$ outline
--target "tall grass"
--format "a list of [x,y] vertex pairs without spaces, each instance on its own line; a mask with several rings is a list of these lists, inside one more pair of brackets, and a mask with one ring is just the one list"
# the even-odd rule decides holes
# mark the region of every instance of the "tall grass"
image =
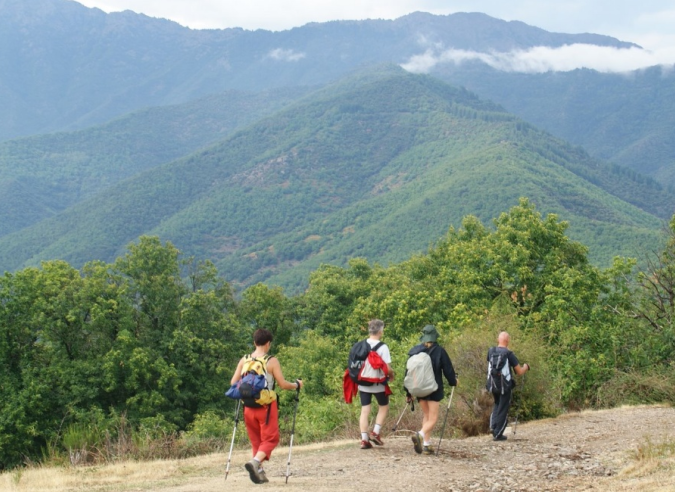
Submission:
[[[95,422],[73,424],[66,428],[60,440],[50,443],[45,452],[44,461],[45,465],[82,465],[105,464],[123,461],[138,460],[179,459],[221,451],[229,446],[234,424],[233,419],[220,416],[213,412],[207,412],[197,416],[186,432],[179,432],[165,428],[160,425],[153,426],[143,425],[135,429],[123,415],[107,420]],[[246,441],[245,432],[240,432],[235,436],[236,444],[243,445]]]
[[672,367],[665,368],[659,367],[644,370],[627,372],[617,371],[614,376],[599,388],[597,396],[597,406],[609,408],[624,404],[675,403],[675,372]]

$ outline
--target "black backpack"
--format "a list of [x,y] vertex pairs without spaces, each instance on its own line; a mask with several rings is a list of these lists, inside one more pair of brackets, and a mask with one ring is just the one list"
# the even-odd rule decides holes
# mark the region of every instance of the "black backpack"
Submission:
[[507,390],[513,387],[515,382],[511,376],[510,367],[508,363],[508,357],[511,352],[505,349],[499,351],[497,347],[492,347],[488,352],[488,369],[486,389],[493,394],[499,394],[503,395]]
[[347,368],[348,370],[350,379],[355,383],[364,386],[373,386],[375,383],[360,380],[359,375],[360,371],[369,355],[370,351],[375,351],[384,344],[384,342],[380,342],[371,348],[370,344],[365,339],[353,345],[350,351],[349,355]]

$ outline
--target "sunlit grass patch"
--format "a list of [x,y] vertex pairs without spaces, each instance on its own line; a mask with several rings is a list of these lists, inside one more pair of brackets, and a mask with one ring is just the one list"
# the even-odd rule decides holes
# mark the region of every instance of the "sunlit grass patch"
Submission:
[[655,442],[648,438],[643,442],[639,444],[635,450],[631,452],[632,463],[623,470],[622,469],[621,475],[633,477],[642,477],[656,472],[662,470],[675,470],[675,438],[670,436],[659,442]]

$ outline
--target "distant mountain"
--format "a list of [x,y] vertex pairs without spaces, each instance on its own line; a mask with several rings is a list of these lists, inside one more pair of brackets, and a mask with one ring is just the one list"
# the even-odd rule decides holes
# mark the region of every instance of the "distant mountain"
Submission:
[[[603,264],[616,254],[637,255],[643,245],[656,243],[661,222],[657,212],[646,210],[660,203],[672,210],[673,196],[621,173],[504,111],[501,107],[432,78],[407,74],[400,69],[388,67],[357,75],[323,89],[194,155],[147,170],[37,225],[0,238],[0,269],[14,270],[50,258],[62,258],[76,265],[92,259],[111,260],[141,234],[157,234],[174,242],[184,252],[215,261],[226,278],[244,285],[263,280],[299,289],[307,279],[307,273],[323,262],[343,263],[348,257],[363,256],[378,262],[398,261],[424,249],[469,213],[487,221],[517,203],[518,197],[528,196],[543,213],[554,212],[572,223],[571,235],[591,247],[591,256]],[[643,209],[627,202],[631,195],[653,198]]]
[[651,177],[665,186],[675,187],[675,72],[658,67],[626,73],[608,74],[586,69],[567,72],[550,72],[539,74],[512,73],[495,70],[481,63],[468,63],[460,66],[446,64],[436,68],[432,74],[450,83],[463,86],[485,98],[497,101],[509,111],[567,141],[582,146],[594,156]]
[[541,45],[554,47],[574,43],[589,43],[608,46],[625,47],[632,45],[606,36],[552,33],[518,22],[504,22],[479,13],[439,16],[423,13],[414,13],[395,20],[341,21],[309,24],[283,32],[249,31],[238,29],[212,30],[192,30],[166,20],[156,19],[128,11],[108,14],[96,9],[90,9],[70,0],[0,0],[0,106],[4,110],[0,123],[0,140],[39,133],[79,129],[146,107],[181,103],[228,89],[261,90],[278,87],[327,83],[358,67],[385,62],[403,63],[411,56],[423,52],[428,44],[438,43],[463,49],[504,51]]
[[231,91],[207,97],[186,104],[140,110],[106,124],[71,133],[57,133],[0,142],[0,236],[16,231],[52,216],[84,200],[104,191],[118,182],[159,165],[192,153],[219,140],[302,97],[309,89],[293,88],[271,90],[258,93]]

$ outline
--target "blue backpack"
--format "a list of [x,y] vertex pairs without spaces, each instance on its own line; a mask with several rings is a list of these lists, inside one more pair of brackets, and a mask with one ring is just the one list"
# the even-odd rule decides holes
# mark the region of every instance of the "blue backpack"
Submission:
[[269,387],[267,373],[267,363],[271,356],[266,355],[261,358],[254,358],[250,355],[246,355],[244,364],[242,370],[242,376],[239,381],[230,387],[226,394],[230,398],[243,400],[245,406],[254,407],[259,407],[268,405],[276,400],[276,394],[274,390]]

